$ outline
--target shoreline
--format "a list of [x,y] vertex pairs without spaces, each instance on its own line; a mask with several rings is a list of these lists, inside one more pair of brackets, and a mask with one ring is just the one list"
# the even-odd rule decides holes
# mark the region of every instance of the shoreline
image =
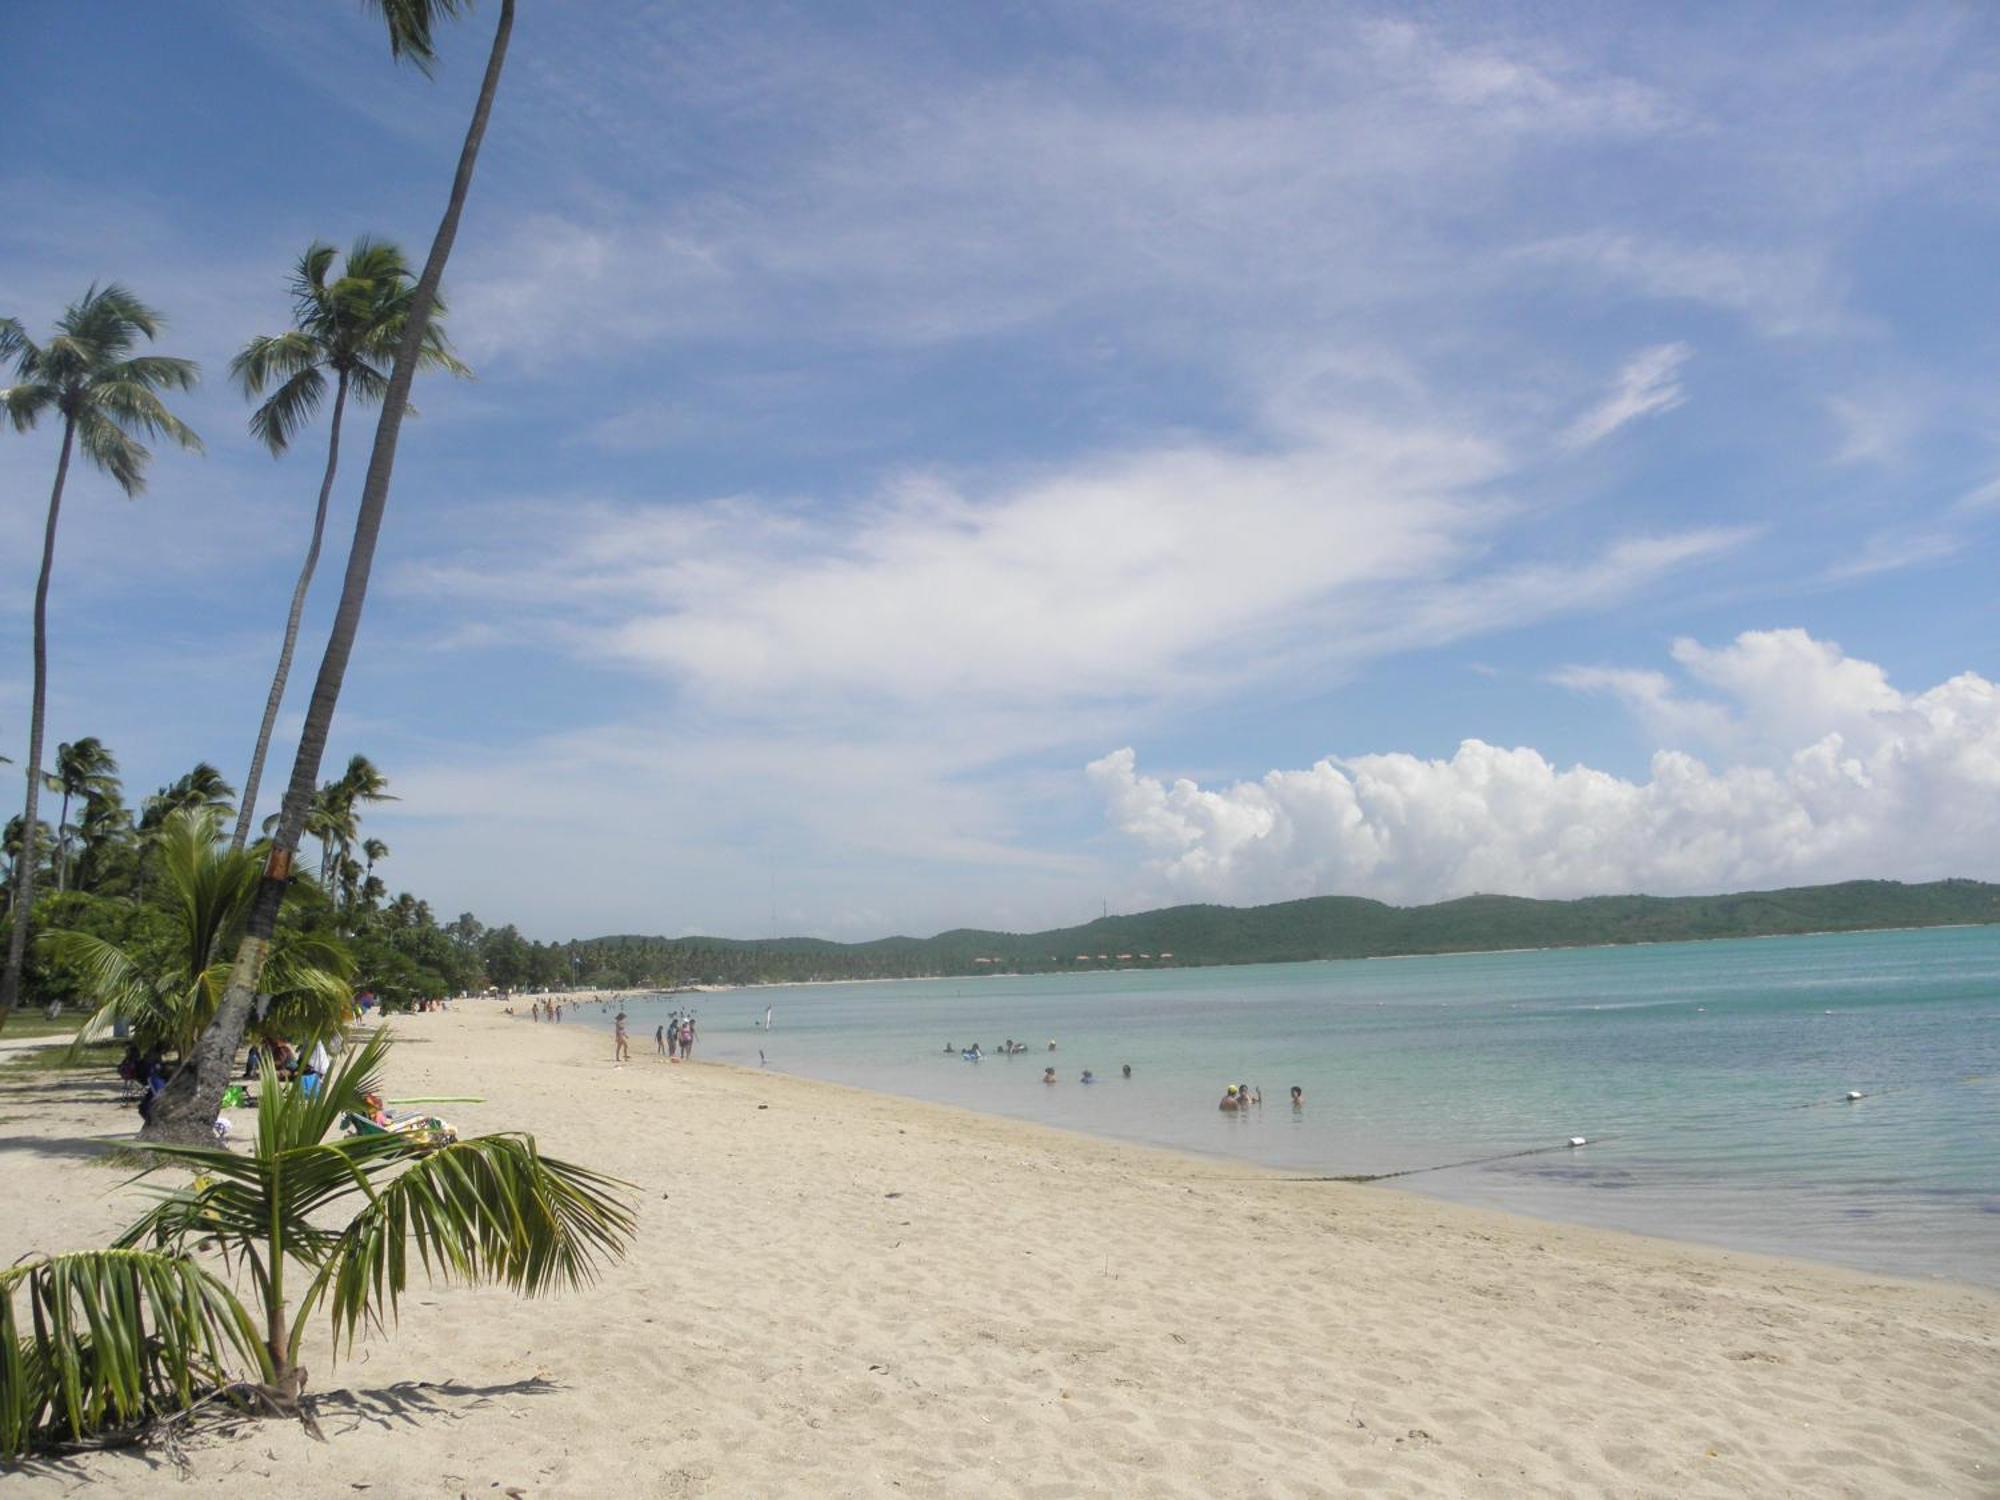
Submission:
[[[2000,1298],[1980,1288],[1916,1282],[1507,1214],[1364,1185],[1286,1181],[1282,1173],[789,1075],[713,1063],[609,1062],[609,1037],[592,1027],[554,1030],[466,1004],[449,1012],[393,1018],[388,1076],[396,1092],[479,1094],[448,1112],[462,1130],[530,1129],[544,1151],[627,1179],[641,1223],[632,1255],[580,1292],[526,1304],[499,1290],[412,1286],[397,1327],[335,1364],[317,1327],[306,1351],[328,1444],[277,1421],[199,1435],[187,1452],[196,1482],[351,1500],[357,1479],[386,1494],[595,1494],[1021,1497],[1406,1494],[1987,1495],[2000,1471],[1990,1406],[2000,1355]],[[141,1193],[120,1173],[78,1174],[78,1156],[132,1130],[101,1084],[63,1094],[13,1082],[0,1087],[0,1128],[20,1209],[0,1223],[0,1256],[102,1242],[137,1213]],[[9,1494],[157,1495],[157,1459],[101,1452],[8,1474]]]
[[[1447,1173],[1482,1164],[1486,1158],[1380,1174],[1343,1175],[1300,1167],[1280,1167],[1246,1156],[1052,1122],[1024,1113],[1014,1113],[842,1081],[784,1067],[754,1068],[740,1062],[703,1058],[699,1065],[755,1079],[780,1078],[875,1099],[946,1111],[970,1119],[1049,1131],[1075,1141],[1156,1153],[1213,1169],[1229,1169],[1270,1181],[1371,1188],[1542,1226],[1560,1226],[1630,1237],[1659,1244],[1757,1258],[1874,1279],[1891,1279],[1915,1286],[1956,1287],[2000,1297],[2000,1272],[1987,1282],[1944,1271],[1916,1272],[1851,1261],[1829,1260],[1802,1250],[1761,1248],[1563,1215],[1558,1205],[1542,1211],[1469,1195],[1430,1189],[1411,1179]],[[609,1039],[611,1033],[605,1022],[579,1018],[579,1027]],[[634,1035],[634,1067],[649,1059],[640,1053],[644,1035]],[[1554,1142],[1538,1150],[1555,1150]]]
[[[1294,965],[1381,962],[1607,950],[1720,943],[2000,928],[2000,919],[1990,922],[1958,922],[1813,929],[1805,931],[1714,935],[1705,937],[1649,938],[1522,947],[1449,949],[1303,958],[1278,958],[1060,969],[1016,970],[852,978],[756,981],[741,983],[701,983],[672,987],[627,987],[619,990],[550,992],[540,996],[518,991],[512,998],[576,998],[723,993],[826,986],[1031,979]],[[486,995],[462,998],[490,1000],[509,997]]]

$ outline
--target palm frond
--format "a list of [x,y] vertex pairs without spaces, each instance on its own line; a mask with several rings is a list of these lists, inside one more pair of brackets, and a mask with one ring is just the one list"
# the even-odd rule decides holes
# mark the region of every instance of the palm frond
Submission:
[[16,431],[24,432],[33,429],[41,415],[56,405],[58,393],[54,386],[42,383],[24,383],[0,390],[0,408],[4,410],[9,421]]
[[457,1142],[412,1162],[348,1224],[302,1303],[301,1315],[322,1296],[327,1297],[335,1341],[350,1345],[358,1330],[395,1317],[411,1271],[410,1247],[426,1278],[461,1283],[498,1283],[529,1296],[594,1280],[599,1261],[621,1256],[635,1231],[634,1213],[615,1191],[630,1185],[579,1166],[540,1156],[530,1135],[491,1135]]
[[182,366],[181,375],[189,385],[196,378],[193,363],[174,359],[148,357],[128,361],[104,370],[93,384],[86,400],[125,428],[139,428],[151,436],[167,438],[190,450],[201,451],[203,445],[196,433],[168,410],[156,392],[162,376],[155,365]]
[[71,1045],[72,1056],[105,1036],[117,1021],[137,1022],[158,1006],[160,994],[151,977],[121,949],[96,935],[70,930],[49,930],[36,937],[37,948],[45,956],[78,972],[84,993],[97,1005],[97,1009],[79,1030]]
[[317,364],[298,370],[252,413],[249,422],[251,432],[276,456],[284,454],[293,439],[317,411],[324,397],[327,381]]
[[427,76],[435,65],[433,31],[437,21],[455,17],[469,7],[469,0],[368,0],[370,8],[380,13],[387,29],[392,57],[409,61]]
[[229,374],[246,396],[258,396],[274,380],[286,378],[313,367],[323,359],[324,350],[317,340],[300,330],[294,329],[278,335],[261,335],[253,338],[230,362]]
[[326,241],[314,240],[301,256],[293,274],[292,291],[295,301],[309,307],[315,305],[327,286],[326,277],[338,253],[336,247]]
[[388,384],[388,376],[375,366],[357,359],[348,372],[350,394],[356,403],[370,405],[378,403],[386,392]]
[[138,338],[155,339],[165,324],[161,316],[118,283],[92,284],[80,301],[67,309],[57,323],[63,334],[96,350],[96,363],[113,361],[134,346]]
[[24,327],[17,319],[10,317],[0,317],[0,361],[14,361],[33,348]]
[[243,1370],[268,1380],[272,1366],[249,1315],[226,1284],[187,1257],[170,1252],[109,1248],[42,1257],[0,1270],[0,1459],[13,1460],[43,1444],[134,1424],[164,1411],[186,1408],[201,1394],[229,1383]]
[[77,435],[87,458],[112,478],[129,497],[143,492],[145,485],[144,471],[151,452],[95,406],[87,406],[78,412],[76,420]]

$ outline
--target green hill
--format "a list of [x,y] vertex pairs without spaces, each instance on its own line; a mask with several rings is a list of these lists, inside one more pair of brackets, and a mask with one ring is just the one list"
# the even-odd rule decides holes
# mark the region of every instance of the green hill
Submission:
[[1922,884],[1868,881],[1729,895],[1682,897],[1612,896],[1556,901],[1482,895],[1408,909],[1356,897],[1320,897],[1248,908],[1191,905],[1103,918],[1082,925],[1024,935],[962,928],[922,939],[895,937],[849,944],[806,938],[759,940],[614,936],[576,942],[587,977],[599,984],[665,985],[1056,972],[1097,969],[1230,964],[1653,942],[1928,926],[2000,923],[2000,886],[1963,879]]

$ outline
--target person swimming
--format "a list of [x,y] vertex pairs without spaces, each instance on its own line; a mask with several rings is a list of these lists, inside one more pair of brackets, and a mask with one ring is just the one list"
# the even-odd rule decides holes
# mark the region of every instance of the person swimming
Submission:
[[1290,1089],[1291,1104],[1294,1111],[1301,1111],[1303,1107],[1303,1092],[1301,1086],[1293,1085]]
[[1091,1070],[1085,1068],[1081,1075],[1080,1082],[1087,1084],[1091,1084],[1096,1081]]
[[1122,1075],[1126,1080],[1132,1077],[1132,1066],[1128,1063],[1123,1065],[1122,1070]]
[[1056,1069],[1052,1066],[1045,1068],[1042,1082],[1047,1085],[1053,1085],[1057,1082]]
[[1218,1107],[1223,1112],[1237,1112],[1241,1107],[1237,1085],[1228,1085]]

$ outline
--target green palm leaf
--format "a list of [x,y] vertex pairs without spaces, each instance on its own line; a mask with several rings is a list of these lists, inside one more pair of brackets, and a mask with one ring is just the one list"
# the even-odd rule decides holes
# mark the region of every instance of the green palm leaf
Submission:
[[466,1283],[499,1283],[530,1297],[594,1280],[597,1262],[621,1256],[636,1226],[632,1213],[615,1194],[618,1180],[539,1154],[531,1136],[493,1135],[458,1142],[409,1163],[343,1230],[306,1297],[303,1312],[326,1295],[336,1340],[350,1346],[358,1329],[394,1318],[411,1270],[410,1249],[427,1278]]
[[134,1424],[164,1411],[190,1406],[199,1395],[230,1383],[233,1370],[249,1369],[268,1379],[271,1367],[250,1317],[225,1283],[181,1254],[111,1248],[38,1258],[0,1271],[0,1459],[16,1459],[34,1446]]

